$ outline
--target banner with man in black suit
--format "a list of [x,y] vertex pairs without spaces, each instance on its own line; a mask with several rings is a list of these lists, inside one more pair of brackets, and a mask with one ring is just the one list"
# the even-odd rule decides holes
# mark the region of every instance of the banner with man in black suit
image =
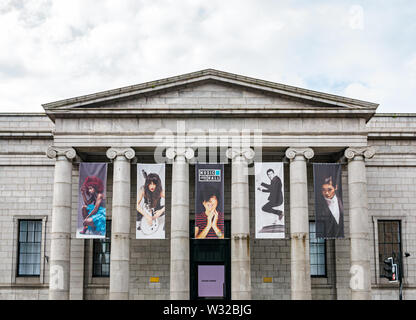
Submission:
[[342,196],[341,164],[319,163],[315,163],[313,166],[314,181],[315,203],[316,231],[316,238],[324,238],[328,239],[339,238],[344,238],[344,210]]
[[255,223],[255,234],[256,238],[265,239],[280,239],[285,237],[284,206],[284,199],[283,186],[284,182],[283,171],[283,163],[279,162],[274,162],[272,163],[255,163],[255,184],[256,188],[255,195],[256,218]]

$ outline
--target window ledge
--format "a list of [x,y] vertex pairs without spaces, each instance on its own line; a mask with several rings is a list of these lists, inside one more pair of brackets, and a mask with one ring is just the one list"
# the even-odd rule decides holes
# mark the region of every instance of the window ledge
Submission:
[[312,289],[317,288],[331,289],[335,287],[334,286],[330,284],[312,284],[311,287]]
[[49,288],[49,284],[33,283],[12,283],[14,284],[4,285],[0,285],[0,288],[3,289],[45,289]]
[[89,283],[91,284],[88,284],[86,288],[89,289],[95,289],[99,288],[98,289],[102,288],[107,289],[109,288],[109,283],[107,284],[95,284]]
[[[399,283],[393,283],[389,284],[385,283],[387,284],[372,284],[371,288],[374,289],[399,289]],[[416,287],[416,285],[403,284],[403,289],[415,289]]]

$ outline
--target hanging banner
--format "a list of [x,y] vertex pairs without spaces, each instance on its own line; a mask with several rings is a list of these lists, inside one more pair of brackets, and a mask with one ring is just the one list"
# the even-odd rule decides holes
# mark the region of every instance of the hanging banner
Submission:
[[284,203],[284,189],[283,191],[284,180],[283,163],[279,162],[272,163],[255,163],[255,209],[256,218],[255,221],[255,236],[259,239],[280,239],[285,238],[285,226]]
[[196,191],[195,208],[195,238],[200,239],[215,239],[224,238],[224,164],[202,164],[198,163],[195,167],[195,187]]
[[105,238],[106,232],[106,194],[107,172],[107,163],[88,163],[82,162],[79,167],[78,220],[76,238]]
[[165,239],[165,163],[161,164],[137,164],[137,201],[136,208],[137,212],[136,229],[136,239]]
[[322,164],[316,163],[313,166],[315,202],[316,235],[316,238],[324,238],[328,239],[333,238],[344,238],[344,220],[342,194],[341,165],[339,164],[321,163]]

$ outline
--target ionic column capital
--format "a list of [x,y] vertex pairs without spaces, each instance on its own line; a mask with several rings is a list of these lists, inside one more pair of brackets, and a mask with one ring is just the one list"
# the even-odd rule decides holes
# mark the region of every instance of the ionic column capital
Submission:
[[131,148],[123,148],[111,147],[113,148],[109,148],[106,153],[107,158],[111,159],[115,159],[116,157],[123,156],[127,159],[129,160],[133,159],[135,155],[135,151]]
[[173,148],[168,148],[166,151],[166,156],[167,158],[172,160],[176,158],[177,157],[183,157],[187,160],[189,160],[193,158],[194,156],[194,150],[191,148],[177,148],[171,147]]
[[297,157],[295,156],[302,156],[306,159],[310,159],[314,157],[314,153],[313,149],[308,147],[304,148],[293,148],[291,147],[287,149],[285,153],[286,157],[292,161],[293,160]]
[[248,148],[250,147],[246,148],[230,148],[226,150],[226,155],[228,159],[234,160],[238,158],[243,158],[246,160],[250,160],[254,158],[255,154],[255,153],[252,148]]
[[70,147],[63,148],[61,147],[49,146],[46,152],[47,157],[53,159],[57,158],[59,156],[64,156],[68,159],[66,160],[72,161],[76,156],[76,150]]
[[[375,155],[375,148],[366,146],[368,147],[350,147],[345,150],[344,154],[347,159],[351,160],[364,160],[364,158],[370,159],[371,158]],[[356,157],[360,158],[356,159]]]

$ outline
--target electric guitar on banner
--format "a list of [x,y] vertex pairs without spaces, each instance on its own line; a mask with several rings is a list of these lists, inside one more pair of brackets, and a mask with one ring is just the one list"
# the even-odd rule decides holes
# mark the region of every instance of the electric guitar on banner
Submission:
[[[152,224],[150,226],[148,223],[145,217],[143,216],[141,220],[140,227],[141,231],[146,235],[149,235],[154,233],[158,230],[159,226],[159,218],[152,220]],[[148,204],[144,204],[141,209],[148,215],[153,217],[155,214],[154,209],[150,208]]]

